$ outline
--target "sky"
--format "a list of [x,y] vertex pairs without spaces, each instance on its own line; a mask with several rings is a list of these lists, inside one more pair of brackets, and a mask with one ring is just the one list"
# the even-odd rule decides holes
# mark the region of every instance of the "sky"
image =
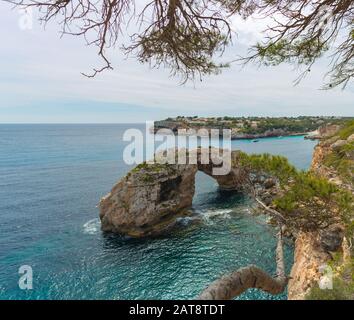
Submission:
[[[70,36],[59,37],[60,27],[54,22],[44,27],[37,22],[36,15],[33,10],[31,28],[23,28],[23,23],[28,26],[23,13],[12,9],[10,5],[0,1],[0,37],[2,41],[0,52],[0,123],[98,123],[143,122],[147,120],[157,120],[178,115],[193,116],[283,116],[318,115],[354,116],[354,87],[352,82],[345,91],[338,89],[327,91],[320,90],[330,60],[323,59],[316,64],[307,78],[298,85],[294,85],[298,72],[288,65],[260,68],[249,65],[243,68],[234,64],[220,75],[204,77],[202,82],[198,81],[181,85],[179,79],[170,76],[168,70],[160,69],[150,69],[148,65],[141,64],[133,58],[124,58],[118,49],[110,50],[108,54],[115,70],[103,72],[92,79],[83,76],[81,72],[89,73],[93,67],[99,67],[102,63],[97,54],[96,48],[87,46],[82,38]],[[237,33],[232,46],[224,56],[225,61],[232,60],[260,37],[260,31],[264,29],[265,22],[253,21],[243,22],[236,17],[232,24]]]

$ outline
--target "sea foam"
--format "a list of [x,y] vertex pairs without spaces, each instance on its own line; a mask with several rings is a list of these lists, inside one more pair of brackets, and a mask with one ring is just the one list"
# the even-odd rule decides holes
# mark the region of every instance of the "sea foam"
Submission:
[[209,224],[213,224],[213,219],[218,218],[226,219],[230,219],[231,217],[230,213],[234,210],[230,209],[209,209],[211,210],[204,211],[200,213],[201,216],[205,223]]
[[101,223],[99,218],[95,218],[88,221],[83,225],[83,229],[85,234],[90,234],[92,235],[98,233],[100,229]]

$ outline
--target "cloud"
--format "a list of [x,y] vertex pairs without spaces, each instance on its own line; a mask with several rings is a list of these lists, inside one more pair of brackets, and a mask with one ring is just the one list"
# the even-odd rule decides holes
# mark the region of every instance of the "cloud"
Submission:
[[[83,77],[80,72],[89,72],[90,68],[99,66],[101,62],[94,47],[87,47],[83,39],[69,36],[59,37],[59,28],[55,23],[49,24],[45,30],[34,21],[32,30],[22,31],[18,25],[19,14],[9,8],[7,4],[1,2],[0,7],[4,17],[0,22],[0,36],[5,44],[0,53],[0,122],[17,122],[24,118],[32,122],[44,121],[45,122],[68,121],[74,117],[76,122],[85,122],[95,120],[102,122],[112,122],[112,118],[125,122],[137,119],[141,121],[147,118],[156,119],[180,114],[193,115],[298,115],[302,114],[353,115],[354,90],[324,92],[319,90],[327,67],[326,61],[319,62],[306,79],[299,85],[294,87],[293,82],[297,74],[290,66],[282,66],[274,68],[257,68],[253,65],[242,68],[234,64],[220,75],[205,77],[202,82],[189,83],[180,86],[178,79],[170,77],[168,70],[160,69],[151,69],[132,58],[126,59],[116,49],[109,52],[115,69],[98,75],[94,80]],[[264,21],[242,21],[237,17],[233,22],[234,28],[238,29],[238,36],[233,45],[226,53],[224,59],[231,60],[251,43],[260,37],[260,31],[264,29]],[[90,111],[80,106],[90,103]],[[109,106],[109,112],[101,111]],[[129,109],[125,106],[136,106]]]

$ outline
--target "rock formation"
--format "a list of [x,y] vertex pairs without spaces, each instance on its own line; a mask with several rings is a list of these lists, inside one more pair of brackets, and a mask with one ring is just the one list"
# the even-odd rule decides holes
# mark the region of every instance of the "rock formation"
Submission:
[[[293,300],[304,299],[309,291],[319,280],[322,275],[321,271],[321,267],[327,264],[332,258],[331,252],[341,252],[348,256],[347,241],[344,237],[344,229],[342,223],[335,223],[318,232],[301,232],[296,236],[295,249],[294,264],[291,271],[290,280],[288,286],[288,299]],[[330,126],[328,130],[322,128],[322,138],[327,137],[316,146],[312,161],[311,170],[320,176],[325,177],[334,184],[353,193],[353,183],[343,181],[343,177],[338,173],[335,167],[328,167],[326,160],[328,157],[342,151],[343,147],[353,144],[352,134],[345,140],[336,135],[339,129],[339,126]],[[353,161],[350,154],[341,154],[342,159],[346,159],[349,161]],[[353,171],[348,173],[353,180]],[[349,152],[354,149],[346,148]]]
[[[220,188],[230,190],[241,190],[245,183],[246,173],[242,167],[233,167],[227,175],[214,175],[212,169],[216,167],[212,163],[206,164],[202,164],[201,157],[201,152],[197,152],[197,164],[150,164],[144,163],[138,166],[130,172],[114,186],[110,193],[101,199],[99,206],[101,223],[103,231],[108,231],[135,237],[140,237],[157,235],[174,225],[176,218],[187,213],[191,207],[195,189],[195,177],[197,170],[202,171],[211,176],[218,182]],[[237,161],[238,151],[233,151],[231,157],[231,161]]]
[[306,139],[310,139],[314,140],[319,139],[325,139],[330,137],[336,134],[341,128],[341,126],[336,124],[327,124],[322,126],[317,130],[316,130],[315,134],[311,134],[305,137]]
[[321,276],[320,267],[326,263],[331,257],[329,253],[324,250],[319,241],[316,233],[302,232],[297,237],[295,242],[294,263],[291,272],[288,287],[288,300],[303,300],[311,287],[319,280]]
[[173,222],[177,215],[183,214],[183,211],[191,207],[194,191],[194,183],[197,166],[191,165],[177,165],[173,166],[165,165],[147,165],[143,164],[133,170],[113,187],[112,191],[100,200],[100,214],[102,230],[128,235],[134,237],[148,236],[157,234],[169,227]]

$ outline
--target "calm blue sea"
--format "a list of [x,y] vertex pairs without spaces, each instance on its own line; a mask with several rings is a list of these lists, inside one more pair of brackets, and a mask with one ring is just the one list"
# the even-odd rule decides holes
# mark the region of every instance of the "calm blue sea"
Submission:
[[[114,235],[103,235],[100,230],[97,205],[99,199],[109,191],[115,182],[129,170],[122,160],[123,149],[127,144],[122,138],[125,129],[133,127],[144,129],[143,125],[0,125],[0,299],[184,299],[195,298],[206,285],[223,274],[249,264],[256,264],[270,272],[275,272],[274,250],[276,243],[273,229],[266,224],[263,216],[255,217],[250,214],[248,200],[234,193],[227,193],[219,191],[213,179],[198,172],[194,205],[194,211],[202,217],[198,222],[181,220],[178,227],[168,235],[157,239],[131,240]],[[255,153],[266,152],[287,156],[297,167],[305,169],[309,167],[315,142],[298,137],[285,137],[281,138],[265,139],[256,144],[249,141],[233,141],[233,148]],[[22,291],[18,285],[19,275],[18,270],[21,265],[30,265],[33,269],[33,290]],[[244,299],[285,299],[285,294],[273,297],[256,290],[250,290],[239,298]],[[285,253],[289,268],[293,258],[293,246],[288,242]]]

